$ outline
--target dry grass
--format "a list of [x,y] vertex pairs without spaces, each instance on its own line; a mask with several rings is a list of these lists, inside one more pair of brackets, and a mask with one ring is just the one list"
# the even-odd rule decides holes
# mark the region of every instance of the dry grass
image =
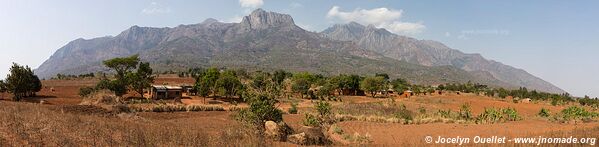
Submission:
[[139,117],[123,117],[124,115],[101,116],[70,113],[66,113],[44,106],[37,104],[5,102],[0,102],[1,109],[0,110],[0,146],[229,146],[233,145],[242,146],[262,146],[266,143],[259,137],[250,133],[253,131],[238,127],[230,127],[217,134],[212,134],[204,131],[201,127],[168,122],[147,120]]

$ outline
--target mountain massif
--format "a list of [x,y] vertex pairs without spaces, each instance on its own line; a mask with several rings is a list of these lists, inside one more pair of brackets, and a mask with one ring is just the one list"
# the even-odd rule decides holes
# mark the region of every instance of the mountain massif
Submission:
[[215,67],[238,68],[253,70],[265,70],[284,69],[292,71],[308,71],[327,75],[346,74],[362,74],[387,73],[392,77],[401,77],[420,84],[436,84],[473,81],[489,85],[511,88],[524,87],[550,92],[561,93],[565,91],[520,69],[485,59],[479,54],[466,54],[434,41],[420,40],[391,33],[384,29],[353,23],[335,25],[319,33],[307,31],[297,26],[290,15],[276,13],[257,9],[239,23],[224,23],[210,18],[198,24],[182,25],[172,28],[157,28],[133,26],[116,36],[74,40],[58,50],[35,71],[40,77],[48,78],[58,74],[77,74],[101,71],[107,71],[100,63],[107,59],[138,54],[143,61],[150,62],[156,71],[181,71],[194,67]]

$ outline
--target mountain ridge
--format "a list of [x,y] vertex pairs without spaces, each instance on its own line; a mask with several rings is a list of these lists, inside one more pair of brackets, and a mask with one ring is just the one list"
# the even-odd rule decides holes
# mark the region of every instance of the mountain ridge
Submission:
[[[214,66],[265,69],[286,69],[294,71],[307,71],[326,74],[340,74],[344,73],[359,74],[371,74],[377,72],[386,72],[395,77],[407,78],[415,83],[434,84],[440,84],[448,82],[465,82],[470,80],[490,85],[515,88],[524,84],[495,77],[498,73],[488,70],[476,70],[477,66],[471,65],[464,60],[464,66],[458,66],[460,62],[454,61],[436,61],[444,58],[432,55],[431,60],[415,53],[409,56],[402,56],[393,50],[407,49],[418,50],[410,47],[433,47],[450,49],[442,53],[460,55],[464,54],[459,51],[451,49],[440,43],[436,44],[403,36],[395,35],[384,29],[371,26],[364,26],[358,23],[340,24],[334,26],[348,28],[334,34],[335,30],[325,30],[319,33],[307,31],[295,24],[293,19],[290,15],[256,9],[249,15],[244,17],[240,23],[224,23],[210,17],[199,24],[181,25],[171,28],[158,28],[133,26],[114,37],[104,37],[89,39],[75,39],[59,49],[34,72],[45,79],[58,73],[69,74],[74,74],[97,71],[108,71],[101,65],[101,61],[111,58],[139,54],[142,60],[152,63],[153,67],[159,70],[184,70],[191,67],[203,67]],[[406,44],[388,43],[388,40],[410,41]],[[536,87],[529,88],[553,91],[559,88]],[[461,59],[477,61],[482,60],[475,56]],[[498,62],[488,62],[493,63],[498,63],[495,68],[510,68]],[[540,82],[534,79],[526,82]],[[372,47],[377,42],[381,45]],[[531,78],[525,76],[521,78]]]

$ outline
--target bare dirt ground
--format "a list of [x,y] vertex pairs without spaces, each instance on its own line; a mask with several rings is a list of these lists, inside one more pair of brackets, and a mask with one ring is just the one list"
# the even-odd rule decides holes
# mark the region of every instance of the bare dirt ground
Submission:
[[[490,136],[495,135],[511,137],[532,137],[558,131],[566,135],[579,130],[585,130],[599,128],[599,122],[568,124],[552,122],[536,116],[541,108],[549,109],[553,113],[558,112],[568,106],[553,106],[545,102],[521,103],[514,103],[509,99],[503,100],[470,94],[446,94],[442,95],[415,96],[408,98],[393,97],[398,104],[404,104],[409,110],[416,111],[421,107],[430,112],[449,109],[456,112],[465,103],[469,103],[475,116],[487,108],[515,108],[525,119],[521,121],[491,124],[448,124],[442,123],[420,124],[380,123],[360,121],[348,121],[337,123],[346,134],[370,134],[371,145],[392,146],[418,146],[425,145],[424,136],[445,136],[449,137],[462,136],[470,137],[477,136]],[[82,100],[78,94],[80,88],[86,86],[92,86],[98,81],[91,79],[84,80],[44,80],[42,90],[38,93],[38,97],[25,99],[26,102],[37,103],[41,100],[48,102],[43,106],[61,113],[67,113],[77,115],[93,115],[95,120],[102,118],[104,111],[100,108],[92,108],[77,106]],[[235,112],[225,111],[223,112],[188,112],[166,113],[143,112],[137,114],[140,118],[153,122],[161,122],[176,127],[180,125],[190,127],[211,135],[219,134],[230,128],[243,127],[230,116]],[[298,102],[299,114],[284,114],[284,120],[293,128],[302,127],[303,113],[314,112],[312,100],[286,99],[278,106],[281,110],[286,111],[291,107],[290,102]],[[190,96],[182,100],[184,104],[212,104],[221,105],[227,109],[233,106],[240,107],[247,107],[245,103],[233,104],[234,99],[218,98],[214,99],[195,96]],[[389,98],[372,98],[364,96],[341,96],[342,102],[330,102],[335,106],[343,106],[344,104],[386,102],[390,100]],[[157,78],[155,84],[170,84],[177,85],[194,83],[193,78],[180,78],[172,76],[161,76]],[[12,138],[9,132],[4,132],[8,128],[0,128],[0,133],[5,135],[4,139]],[[599,130],[589,134],[594,134],[586,137],[599,137]],[[9,94],[3,94],[4,99],[8,98]],[[284,143],[278,143],[275,145],[291,145]],[[3,101],[0,105],[6,105]],[[21,142],[17,138],[16,142]]]

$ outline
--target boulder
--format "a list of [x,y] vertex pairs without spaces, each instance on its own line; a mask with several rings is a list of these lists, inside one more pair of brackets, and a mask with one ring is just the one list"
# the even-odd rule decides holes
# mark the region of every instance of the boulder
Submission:
[[49,103],[45,100],[40,100],[40,104],[47,104]]
[[297,132],[297,134],[291,135],[287,137],[287,141],[288,141],[295,144],[304,145],[322,145],[329,144],[330,142],[327,138],[323,132],[321,128],[315,127],[302,126]]
[[269,121],[265,122],[265,136],[276,141],[285,141],[287,136],[293,132],[289,126],[285,123],[283,122],[277,123],[273,121]]
[[304,133],[298,133],[300,134],[289,135],[287,138],[287,140],[288,142],[300,145],[308,145],[308,140],[307,142],[306,134]]

